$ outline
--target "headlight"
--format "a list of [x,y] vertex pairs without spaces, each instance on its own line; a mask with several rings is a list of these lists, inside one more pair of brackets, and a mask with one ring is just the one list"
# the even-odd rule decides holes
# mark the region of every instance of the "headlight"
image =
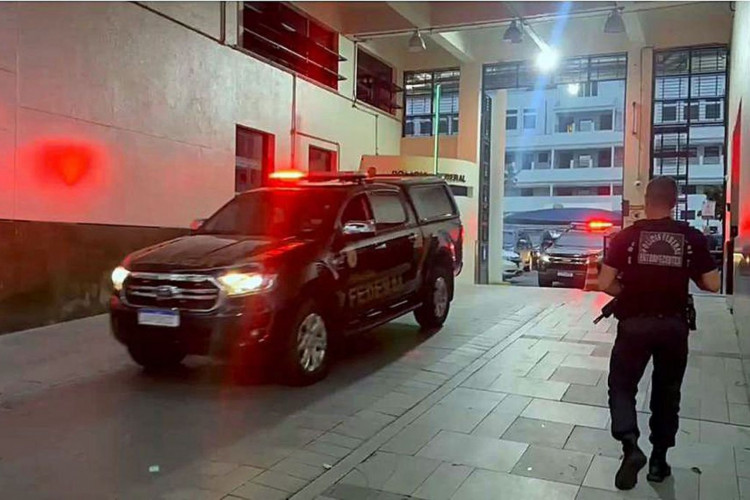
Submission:
[[544,254],[539,258],[545,263],[550,263],[550,257],[548,255]]
[[274,282],[274,277],[258,273],[246,273],[232,272],[219,277],[218,280],[226,292],[230,296],[238,296],[251,294],[266,290],[272,287]]
[[130,273],[131,272],[121,266],[118,266],[112,271],[111,278],[114,290],[118,292],[122,290],[123,284],[125,280]]

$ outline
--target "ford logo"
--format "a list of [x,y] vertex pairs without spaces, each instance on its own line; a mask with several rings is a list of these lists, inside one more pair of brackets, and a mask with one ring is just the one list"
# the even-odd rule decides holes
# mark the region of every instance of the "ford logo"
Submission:
[[162,285],[157,287],[156,292],[157,299],[167,299],[171,298],[175,296],[179,293],[179,289],[177,287],[169,285]]

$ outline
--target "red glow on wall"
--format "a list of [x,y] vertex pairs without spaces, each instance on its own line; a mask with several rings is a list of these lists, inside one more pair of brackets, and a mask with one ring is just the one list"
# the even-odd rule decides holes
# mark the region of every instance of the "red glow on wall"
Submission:
[[92,169],[96,168],[98,153],[92,145],[82,142],[53,140],[39,144],[38,155],[39,167],[54,179],[58,179],[68,186],[74,186],[90,173]]

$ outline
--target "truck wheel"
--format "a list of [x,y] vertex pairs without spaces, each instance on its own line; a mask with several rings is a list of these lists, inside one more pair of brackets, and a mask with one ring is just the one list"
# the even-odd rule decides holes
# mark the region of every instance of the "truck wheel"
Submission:
[[543,277],[539,273],[538,278],[538,286],[541,287],[552,287],[553,283],[551,279]]
[[155,372],[173,369],[180,365],[186,354],[173,347],[168,347],[152,346],[148,347],[133,345],[128,345],[128,351],[132,359],[146,370]]
[[286,333],[287,341],[284,350],[285,377],[287,382],[292,385],[302,386],[312,384],[324,378],[328,374],[330,349],[329,342],[329,331],[321,308],[313,300],[305,300],[295,314]]
[[449,313],[452,282],[452,276],[448,269],[443,266],[439,266],[432,269],[428,275],[422,305],[414,311],[415,317],[420,326],[424,329],[433,329],[440,328],[444,323]]

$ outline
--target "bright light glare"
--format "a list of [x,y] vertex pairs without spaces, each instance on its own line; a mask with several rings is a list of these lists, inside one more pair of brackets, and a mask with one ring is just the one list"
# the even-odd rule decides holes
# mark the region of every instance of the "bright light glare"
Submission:
[[270,286],[270,280],[266,280],[263,275],[256,273],[229,273],[218,278],[218,281],[224,286],[225,290],[229,296],[245,295],[259,291]]
[[302,179],[305,175],[305,173],[297,170],[285,170],[273,172],[268,176],[272,179],[279,180],[297,180]]
[[588,228],[591,230],[599,230],[608,229],[613,227],[613,223],[608,221],[593,220],[588,223]]
[[542,49],[538,55],[536,61],[537,68],[542,72],[546,73],[551,71],[555,69],[559,61],[559,55],[555,49],[548,47],[549,48]]
[[568,84],[567,89],[568,93],[573,96],[578,95],[580,88],[580,84],[578,83],[572,83]]
[[541,260],[546,263],[549,263],[550,261],[550,257],[548,255],[544,254],[541,256]]
[[121,266],[117,266],[112,272],[111,277],[114,289],[118,291],[122,290],[123,284],[125,280],[130,273],[128,270]]

